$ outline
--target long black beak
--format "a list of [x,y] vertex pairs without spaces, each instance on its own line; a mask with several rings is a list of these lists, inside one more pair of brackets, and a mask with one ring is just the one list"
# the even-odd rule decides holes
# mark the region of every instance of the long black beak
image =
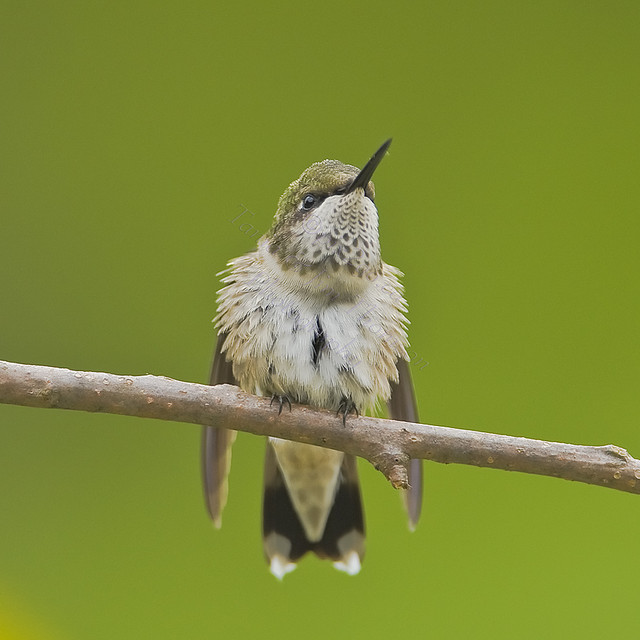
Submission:
[[376,169],[385,155],[393,139],[390,138],[384,142],[367,163],[354,180],[345,193],[350,193],[359,188],[366,189],[367,186]]

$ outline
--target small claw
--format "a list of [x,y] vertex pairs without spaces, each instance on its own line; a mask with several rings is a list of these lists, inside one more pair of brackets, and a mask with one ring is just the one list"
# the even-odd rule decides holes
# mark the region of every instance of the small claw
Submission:
[[360,415],[358,410],[353,401],[345,398],[341,402],[338,409],[336,415],[342,414],[343,426],[346,426],[346,419],[350,412],[354,412],[358,418],[359,414]]
[[291,402],[287,396],[273,395],[271,399],[270,406],[272,406],[275,400],[278,399],[279,406],[278,415],[281,415],[283,407],[287,403],[290,411],[292,410]]

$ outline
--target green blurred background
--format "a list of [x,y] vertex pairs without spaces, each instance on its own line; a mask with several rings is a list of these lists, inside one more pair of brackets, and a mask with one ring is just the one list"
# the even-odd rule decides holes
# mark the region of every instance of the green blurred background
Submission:
[[[615,443],[640,456],[639,223],[640,4],[636,1],[440,2],[420,3],[275,2],[3,3],[0,12],[1,108],[0,358],[16,361],[127,374],[153,373],[190,381],[205,381],[212,349],[216,275],[228,259],[252,249],[256,238],[231,220],[248,207],[256,230],[266,231],[281,191],[310,163],[329,157],[361,166],[387,136],[395,141],[376,178],[384,258],[406,271],[413,348],[422,360],[413,372],[424,422],[585,444]],[[436,638],[600,638],[640,623],[638,600],[640,497],[548,478],[456,466],[427,465],[424,521],[409,535],[397,496],[379,473],[361,464],[369,535],[364,571],[353,579],[310,557],[280,584],[270,575],[262,557],[259,527],[263,442],[241,434],[235,447],[230,499],[221,532],[214,531],[205,515],[199,484],[199,428],[123,417],[0,406],[0,638],[48,639],[263,637],[316,638],[421,634]]]

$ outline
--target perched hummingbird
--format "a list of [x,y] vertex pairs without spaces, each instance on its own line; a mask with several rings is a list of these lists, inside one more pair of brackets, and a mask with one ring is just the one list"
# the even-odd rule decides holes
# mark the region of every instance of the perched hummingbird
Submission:
[[[312,164],[281,196],[271,229],[258,242],[256,251],[229,261],[218,296],[217,343],[209,384],[234,383],[249,393],[272,398],[280,407],[300,403],[337,412],[344,422],[350,413],[367,413],[386,401],[391,418],[416,422],[418,418],[408,364],[405,303],[399,270],[381,261],[377,211],[374,201],[374,185],[370,180],[392,141],[388,139],[361,170],[333,159]],[[294,569],[299,559],[308,551],[333,561],[335,567],[353,575],[359,571],[364,553],[364,521],[355,457],[333,450],[269,437],[264,470],[263,521],[263,546],[272,573],[279,578]],[[202,453],[204,491],[210,516],[219,528],[228,490],[227,478],[236,431],[204,427]],[[422,464],[412,459],[405,501],[411,527],[415,527],[421,510]]]

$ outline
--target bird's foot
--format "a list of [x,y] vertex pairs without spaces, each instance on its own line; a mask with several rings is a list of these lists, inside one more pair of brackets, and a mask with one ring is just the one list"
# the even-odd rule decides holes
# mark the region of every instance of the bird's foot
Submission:
[[336,415],[342,414],[343,425],[346,426],[346,419],[349,414],[353,412],[357,417],[360,415],[358,410],[354,402],[350,399],[343,397],[341,401]]
[[289,406],[289,412],[292,409],[291,402],[286,395],[278,395],[274,394],[271,399],[270,407],[277,401],[279,405],[278,416],[282,413],[283,408],[285,404]]

